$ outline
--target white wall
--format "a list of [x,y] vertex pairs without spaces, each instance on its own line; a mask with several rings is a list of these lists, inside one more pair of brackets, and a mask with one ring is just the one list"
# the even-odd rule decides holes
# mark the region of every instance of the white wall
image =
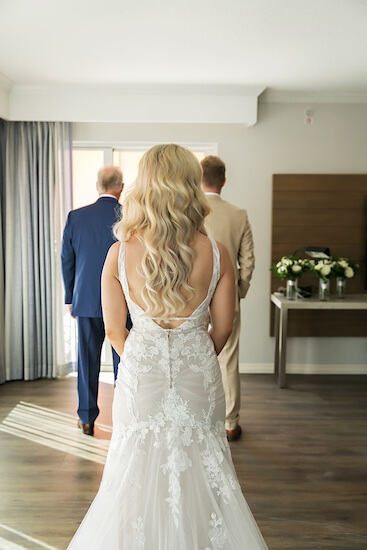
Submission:
[[[260,103],[258,125],[248,128],[242,125],[228,124],[137,124],[105,123],[74,123],[73,128],[73,139],[78,141],[191,142],[217,142],[219,154],[227,164],[227,183],[223,192],[224,198],[248,209],[255,240],[256,266],[250,291],[242,305],[242,325],[240,359],[242,372],[270,372],[273,364],[274,339],[269,336],[269,302],[270,284],[269,267],[271,259],[271,219],[272,173],[367,173],[367,105],[335,104],[306,104]],[[288,349],[289,372],[367,372],[367,334],[365,338],[290,338]],[[308,108],[314,110],[314,125],[304,125],[305,112]]]
[[13,86],[13,82],[6,77],[0,73],[0,118],[8,119],[9,115],[9,97],[11,90]]

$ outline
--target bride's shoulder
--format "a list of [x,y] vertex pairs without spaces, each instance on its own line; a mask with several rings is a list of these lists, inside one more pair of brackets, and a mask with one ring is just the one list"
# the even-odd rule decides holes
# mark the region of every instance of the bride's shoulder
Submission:
[[225,255],[226,255],[227,251],[226,247],[222,242],[201,234],[201,239],[202,244],[210,248],[210,250],[213,246],[214,242],[219,251],[220,256]]
[[210,238],[205,234],[203,233],[197,232],[194,237],[193,242],[193,248],[211,248],[212,246]]
[[111,246],[108,252],[108,254],[107,258],[118,258],[120,251],[120,247],[121,243],[122,242],[118,241],[111,245]]
[[228,254],[226,246],[222,243],[199,232],[195,239],[194,244],[194,248],[197,253],[203,253],[209,255],[213,254],[213,249],[217,248],[219,252],[219,256],[222,257],[222,256],[226,257]]
[[123,245],[129,255],[135,257],[136,254],[140,256],[145,249],[144,237],[136,235],[131,236]]
[[215,241],[216,243],[221,256],[223,255],[227,255],[228,253],[227,247],[221,242],[219,241]]
[[106,257],[103,270],[105,274],[109,274],[113,275],[117,274],[118,270],[118,263],[120,251],[120,244],[122,244],[118,241],[112,245],[111,246]]

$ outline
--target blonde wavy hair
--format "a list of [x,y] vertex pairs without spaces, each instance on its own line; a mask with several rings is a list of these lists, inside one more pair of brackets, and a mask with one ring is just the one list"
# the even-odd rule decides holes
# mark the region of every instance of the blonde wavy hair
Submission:
[[199,162],[190,151],[176,144],[165,144],[155,146],[146,152],[139,163],[138,176],[133,186],[126,196],[123,205],[123,219],[116,224],[114,229],[116,237],[126,243],[134,234],[145,244],[145,250],[139,272],[146,280],[142,292],[142,298],[147,316],[165,320],[182,312],[189,300],[194,297],[196,291],[190,286],[188,281],[192,270],[195,254],[192,248],[195,233],[200,232],[206,235],[204,221],[210,210],[201,186],[202,171]]

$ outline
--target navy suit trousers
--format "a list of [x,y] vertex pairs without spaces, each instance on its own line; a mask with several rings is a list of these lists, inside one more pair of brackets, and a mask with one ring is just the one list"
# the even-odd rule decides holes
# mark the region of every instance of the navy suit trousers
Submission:
[[[105,337],[105,329],[102,317],[77,317],[78,325],[78,395],[79,399],[78,414],[80,419],[83,424],[89,424],[94,422],[100,412],[97,404],[98,394],[98,383],[100,368],[101,351]],[[119,360],[119,356],[112,347],[114,370],[115,379],[116,379]]]

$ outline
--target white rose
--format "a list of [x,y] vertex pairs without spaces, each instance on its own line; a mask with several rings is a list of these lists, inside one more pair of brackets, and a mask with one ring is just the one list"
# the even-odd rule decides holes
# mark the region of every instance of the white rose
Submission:
[[287,272],[287,267],[283,265],[278,269],[279,274],[280,273]]
[[347,268],[348,266],[348,264],[346,260],[341,260],[338,262],[341,267],[343,268]]
[[301,266],[297,265],[293,265],[292,267],[292,271],[296,273],[301,271],[302,270]]
[[350,267],[346,267],[345,272],[345,276],[348,278],[352,278],[354,275],[354,270]]
[[284,260],[284,264],[288,266],[292,265],[292,261],[286,258]]
[[320,270],[323,276],[328,276],[330,274],[331,270],[331,269],[330,265],[325,265],[323,266],[322,266]]

